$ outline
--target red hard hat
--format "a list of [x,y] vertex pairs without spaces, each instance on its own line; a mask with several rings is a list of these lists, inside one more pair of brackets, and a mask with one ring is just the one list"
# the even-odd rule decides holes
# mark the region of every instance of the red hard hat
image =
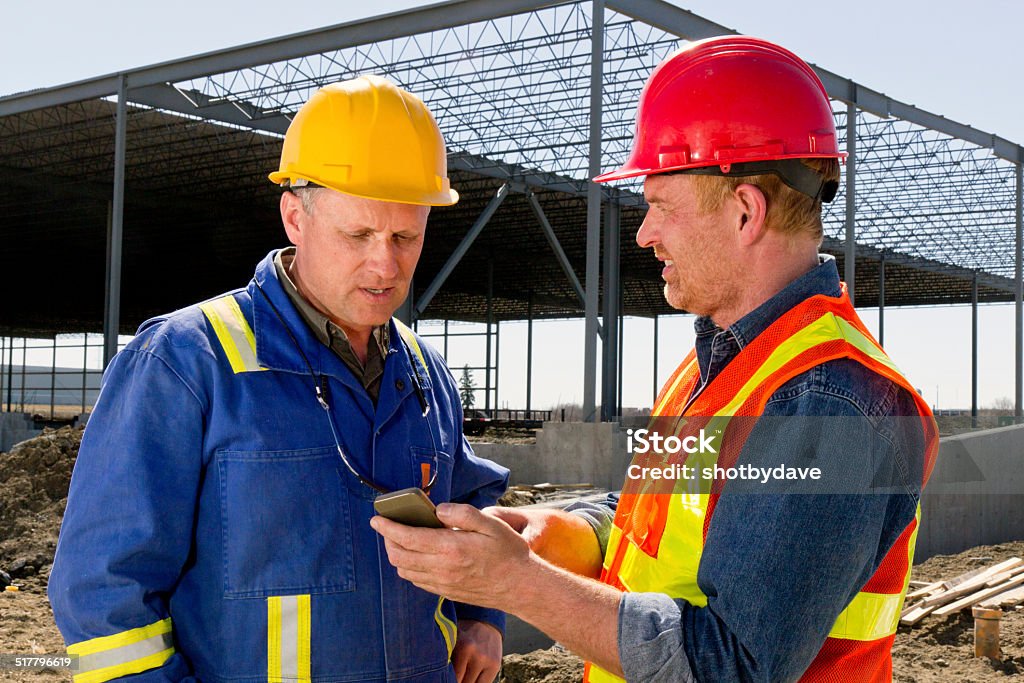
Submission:
[[721,175],[750,175],[756,172],[775,172],[788,183],[783,170],[803,164],[773,163],[791,159],[822,158],[843,158],[847,155],[838,151],[835,126],[829,99],[823,84],[808,64],[786,49],[764,40],[745,36],[722,36],[690,43],[665,59],[651,74],[640,97],[636,120],[636,130],[631,156],[621,168],[594,178],[598,182],[690,169]]

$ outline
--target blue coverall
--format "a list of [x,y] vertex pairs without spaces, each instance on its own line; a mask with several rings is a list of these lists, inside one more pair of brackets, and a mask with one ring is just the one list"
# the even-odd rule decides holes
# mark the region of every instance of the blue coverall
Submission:
[[[260,264],[247,288],[148,321],[106,370],[100,395],[86,429],[75,469],[48,592],[57,622],[71,652],[80,654],[76,683],[97,683],[133,673],[133,681],[201,680],[242,682],[276,680],[454,682],[450,659],[457,619],[477,619],[504,628],[501,612],[444,601],[398,577],[369,523],[375,492],[358,481],[341,462],[326,413],[315,396],[314,381],[327,393],[343,451],[361,475],[390,490],[422,485],[427,474],[438,476],[429,497],[482,507],[494,504],[507,485],[508,470],[475,456],[463,435],[460,396],[442,358],[394,320],[377,405],[338,356],[317,340],[290,301],[275,274],[272,251]],[[413,372],[430,409],[424,418]]]

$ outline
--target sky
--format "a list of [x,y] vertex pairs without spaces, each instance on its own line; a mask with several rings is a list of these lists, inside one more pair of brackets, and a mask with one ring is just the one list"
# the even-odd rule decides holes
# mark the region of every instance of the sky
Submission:
[[[675,4],[727,27],[779,42],[811,62],[900,100],[1019,143],[1024,141],[1024,88],[1019,87],[1024,58],[1018,46],[1020,28],[1024,23],[1024,4],[1015,0],[979,0],[969,3],[940,0],[858,0],[854,4],[799,0],[674,0]],[[292,6],[270,1],[177,0],[173,3],[50,0],[46,5],[0,0],[0,93],[6,94],[64,83],[351,20],[424,5],[416,1],[378,0],[371,4],[311,0]],[[946,408],[970,406],[970,307],[886,309],[886,350],[929,401]],[[582,325],[575,321],[535,324],[534,407],[582,400]],[[1014,309],[1009,304],[980,307],[980,405],[985,406],[1002,397],[1013,396]],[[624,405],[650,406],[653,383],[651,320],[629,319],[624,334]],[[511,407],[524,407],[525,324],[502,324],[500,402]],[[692,344],[692,317],[678,316],[660,321],[658,376],[663,380]],[[451,348],[450,365],[483,364],[476,348]],[[869,327],[877,329],[877,311],[860,310]]]

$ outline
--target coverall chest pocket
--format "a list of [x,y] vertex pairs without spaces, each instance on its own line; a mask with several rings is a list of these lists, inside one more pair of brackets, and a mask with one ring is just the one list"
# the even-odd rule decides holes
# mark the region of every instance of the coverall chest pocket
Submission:
[[285,451],[222,451],[217,454],[220,481],[224,566],[224,594],[230,598],[262,597],[278,594],[318,594],[351,591],[355,586],[352,546],[352,525],[348,494],[338,471],[338,457],[334,447]]
[[431,448],[414,447],[411,450],[414,468],[412,486],[423,488],[437,474],[429,497],[436,503],[450,501],[451,495],[453,460],[451,456],[441,451],[436,451]]

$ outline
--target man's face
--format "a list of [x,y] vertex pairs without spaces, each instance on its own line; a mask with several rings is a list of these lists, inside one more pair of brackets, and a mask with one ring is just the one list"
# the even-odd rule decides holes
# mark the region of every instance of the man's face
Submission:
[[301,293],[347,333],[368,331],[387,322],[406,298],[412,277],[422,249],[429,207],[359,198],[325,189],[317,191],[312,212],[306,213],[299,198],[287,192],[281,202],[282,215],[289,238],[297,246],[291,272]]
[[734,297],[733,279],[735,264],[728,235],[729,208],[725,205],[716,211],[706,212],[700,209],[693,176],[684,175],[652,175],[645,178],[644,195],[650,207],[635,239],[640,247],[653,249],[656,257],[663,262],[662,278],[665,282],[664,296],[672,307],[699,315],[710,315],[730,304]]

